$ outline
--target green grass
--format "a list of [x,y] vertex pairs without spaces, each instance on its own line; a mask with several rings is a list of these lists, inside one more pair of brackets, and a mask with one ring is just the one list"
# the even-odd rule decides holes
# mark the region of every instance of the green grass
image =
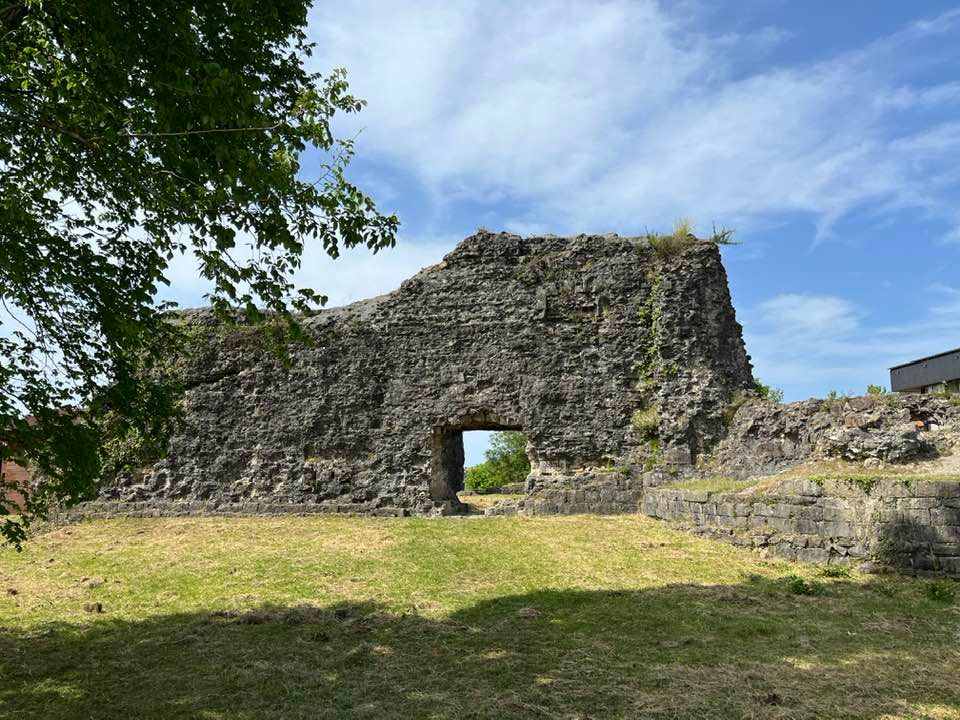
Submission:
[[709,477],[707,478],[697,478],[670,483],[662,486],[663,488],[704,492],[733,493],[754,486],[759,482],[755,479],[745,480],[738,480],[726,477]]
[[[59,529],[31,540],[22,553],[0,549],[0,718],[59,720],[79,718],[113,719],[448,718],[960,718],[958,607],[949,590],[901,577],[830,576],[815,567],[765,561],[754,554],[688,535],[641,516],[549,518],[387,519],[328,517],[121,520],[92,522]],[[83,610],[100,602],[102,614]]]

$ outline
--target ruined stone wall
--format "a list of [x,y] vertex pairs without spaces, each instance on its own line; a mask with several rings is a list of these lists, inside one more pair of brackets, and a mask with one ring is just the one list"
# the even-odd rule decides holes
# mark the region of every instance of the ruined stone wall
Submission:
[[[751,372],[716,245],[699,241],[675,253],[656,253],[644,239],[614,236],[528,237],[482,233],[466,239],[438,265],[427,268],[388,295],[323,312],[303,322],[311,342],[293,347],[288,367],[264,346],[258,333],[219,328],[207,312],[185,314],[198,343],[185,357],[186,426],[173,442],[168,456],[144,473],[109,484],[86,513],[214,511],[218,508],[413,514],[451,513],[461,509],[455,494],[462,486],[462,431],[474,429],[520,429],[527,435],[533,470],[527,484],[531,495],[582,490],[586,478],[612,507],[624,477],[632,484],[620,507],[635,509],[644,470],[661,460],[685,465],[718,442],[724,431],[723,413],[729,399],[751,385]],[[640,434],[631,428],[631,416],[644,406],[658,409],[657,437]]]
[[743,403],[729,421],[729,432],[710,454],[700,457],[701,468],[709,473],[743,478],[774,473],[805,462],[831,458],[860,463],[867,467],[915,462],[953,453],[955,444],[960,435],[960,404],[951,399],[915,394],[884,394],[809,400],[787,404],[751,399]]
[[722,493],[650,487],[644,494],[640,511],[652,517],[677,522],[702,535],[767,552],[791,560],[825,563],[861,563],[876,561],[921,573],[933,573],[960,578],[960,481],[914,481],[880,480],[867,488],[847,481],[826,481],[818,483],[805,479],[785,480],[768,489],[738,493]]

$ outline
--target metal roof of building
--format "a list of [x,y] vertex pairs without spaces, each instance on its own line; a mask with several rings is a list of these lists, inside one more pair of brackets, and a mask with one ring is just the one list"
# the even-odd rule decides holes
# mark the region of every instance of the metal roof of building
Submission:
[[960,348],[955,348],[955,349],[942,352],[927,356],[905,363],[890,367],[889,369],[893,370],[937,358],[960,352]]

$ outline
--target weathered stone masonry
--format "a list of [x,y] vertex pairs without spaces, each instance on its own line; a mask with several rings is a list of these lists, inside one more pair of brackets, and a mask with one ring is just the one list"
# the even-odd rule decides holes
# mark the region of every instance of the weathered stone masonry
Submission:
[[840,480],[817,483],[807,479],[785,480],[763,492],[728,493],[650,488],[643,495],[641,511],[649,516],[676,522],[702,535],[771,553],[785,559],[823,563],[859,563],[876,560],[920,573],[936,573],[960,578],[960,483],[953,481],[916,481],[880,480],[868,488]]
[[[199,340],[185,365],[187,422],[167,457],[135,479],[121,479],[104,488],[100,501],[87,506],[86,514],[325,511],[383,514],[433,514],[459,511],[456,493],[462,486],[462,431],[474,429],[520,429],[527,435],[533,471],[528,481],[529,511],[636,511],[648,467],[660,460],[686,467],[725,433],[723,413],[730,398],[751,385],[751,373],[717,247],[702,241],[668,255],[654,251],[646,240],[613,235],[523,238],[514,235],[481,233],[466,239],[438,265],[423,270],[391,294],[320,313],[304,322],[311,342],[294,348],[288,368],[263,347],[257,333],[224,330],[203,310],[184,315]],[[658,408],[658,438],[643,437],[631,428],[632,414],[644,407]]]
[[[640,511],[653,517],[674,521],[705,535],[794,560],[837,563],[881,562],[917,572],[960,576],[960,484],[951,473],[930,474],[930,465],[954,458],[960,449],[960,406],[952,399],[911,394],[903,395],[875,395],[780,404],[755,400],[745,402],[732,417],[729,434],[702,463],[704,473],[747,478],[770,475],[756,486],[738,493],[708,492],[661,487],[645,489]],[[818,481],[791,475],[798,464],[845,461],[847,478],[824,476]]]

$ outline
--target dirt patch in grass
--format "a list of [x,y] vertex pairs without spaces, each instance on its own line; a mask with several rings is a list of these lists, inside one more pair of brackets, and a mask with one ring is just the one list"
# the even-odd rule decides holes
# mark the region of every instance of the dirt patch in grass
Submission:
[[[0,550],[0,587],[17,587],[17,594],[0,594],[0,718],[37,719],[284,718],[776,718],[960,718],[960,607],[950,593],[907,578],[827,573],[816,567],[760,559],[751,553],[681,533],[640,516],[485,519],[463,522],[408,519],[328,518],[145,520],[86,523],[31,542],[23,553]],[[103,613],[84,613],[83,603],[101,602]]]

